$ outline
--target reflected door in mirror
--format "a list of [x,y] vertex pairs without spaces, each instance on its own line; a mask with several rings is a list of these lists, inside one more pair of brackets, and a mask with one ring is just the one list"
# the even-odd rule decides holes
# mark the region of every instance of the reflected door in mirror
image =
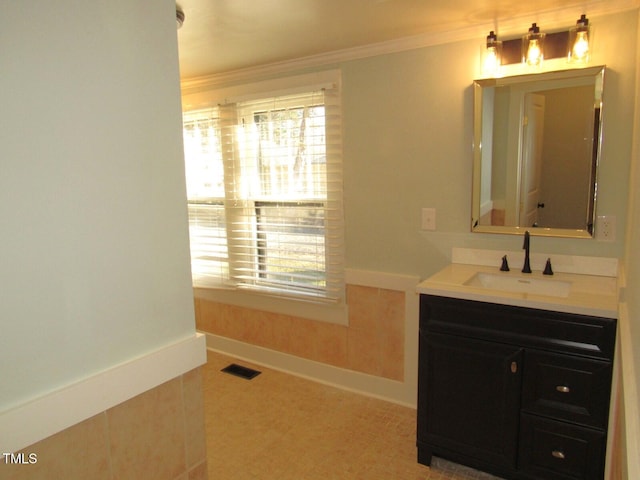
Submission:
[[474,164],[472,230],[476,232],[519,233],[530,228],[533,235],[550,235],[578,237],[591,237],[593,233],[598,158],[600,153],[602,101],[604,66],[494,79],[475,80],[474,85]]

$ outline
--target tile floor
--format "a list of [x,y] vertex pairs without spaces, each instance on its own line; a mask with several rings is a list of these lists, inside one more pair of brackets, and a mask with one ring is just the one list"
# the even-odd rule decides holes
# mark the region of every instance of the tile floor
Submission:
[[[208,362],[203,368],[209,479],[214,480],[345,480],[356,479],[379,480],[487,480],[495,477],[435,458],[431,469],[416,462],[415,431],[415,410],[331,387],[221,355],[209,351]],[[261,370],[261,374],[250,381],[220,372],[230,362]]]

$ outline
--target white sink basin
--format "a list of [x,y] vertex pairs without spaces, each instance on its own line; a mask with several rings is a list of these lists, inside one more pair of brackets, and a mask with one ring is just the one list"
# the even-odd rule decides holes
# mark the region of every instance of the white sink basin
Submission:
[[490,289],[521,293],[559,297],[568,297],[571,287],[571,282],[539,278],[510,275],[506,273],[501,274],[495,273],[478,272],[465,282],[465,285]]

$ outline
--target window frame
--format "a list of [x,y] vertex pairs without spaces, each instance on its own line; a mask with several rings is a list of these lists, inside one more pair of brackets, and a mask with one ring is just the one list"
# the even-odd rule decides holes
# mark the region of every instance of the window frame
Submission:
[[[342,324],[347,324],[344,279],[344,225],[339,226],[342,231],[341,260],[340,265],[328,265],[335,262],[325,262],[325,272],[328,277],[330,268],[338,268],[342,271],[340,293],[337,299],[329,301],[322,297],[311,295],[292,295],[260,290],[247,289],[225,283],[211,285],[193,284],[197,297],[239,305],[251,304],[251,307],[281,313],[285,313]],[[337,103],[330,108],[340,108],[340,94],[339,90],[340,78],[339,71],[331,71],[319,76],[324,80],[321,85],[317,85],[318,74],[296,77],[297,86],[277,89],[272,92],[267,91],[265,83],[249,85],[242,89],[234,88],[236,96],[227,98],[222,105],[275,96],[285,96],[289,93],[300,93],[320,88],[338,90],[332,94],[337,98]],[[201,107],[213,107],[217,95],[212,91],[195,94]],[[258,219],[260,207],[272,203],[284,203],[254,198],[248,208],[253,208]],[[332,198],[328,193],[326,199],[322,201],[327,209],[329,203],[338,204],[342,217],[342,193],[340,188],[340,199]],[[195,96],[189,94],[183,102],[186,106],[185,113],[204,109],[188,109]],[[297,204],[308,202],[312,204],[317,203],[318,199],[299,200],[291,200]],[[331,135],[341,135],[340,120],[337,124],[338,130],[331,131]],[[288,85],[292,85],[292,79],[288,78],[284,83]],[[326,243],[329,232],[326,228],[324,234]],[[208,102],[202,102],[207,93],[209,94]],[[273,81],[268,81],[268,87],[274,86]],[[327,105],[325,100],[325,118],[327,114]],[[341,185],[342,177],[340,171],[339,180]],[[325,136],[329,134],[327,125]],[[332,182],[330,178],[326,182]]]

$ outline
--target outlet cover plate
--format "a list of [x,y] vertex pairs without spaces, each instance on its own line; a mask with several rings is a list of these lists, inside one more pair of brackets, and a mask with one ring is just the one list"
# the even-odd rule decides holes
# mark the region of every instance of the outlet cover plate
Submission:
[[614,242],[616,238],[616,217],[613,215],[603,215],[597,217],[596,226],[595,236],[598,241],[609,242]]

